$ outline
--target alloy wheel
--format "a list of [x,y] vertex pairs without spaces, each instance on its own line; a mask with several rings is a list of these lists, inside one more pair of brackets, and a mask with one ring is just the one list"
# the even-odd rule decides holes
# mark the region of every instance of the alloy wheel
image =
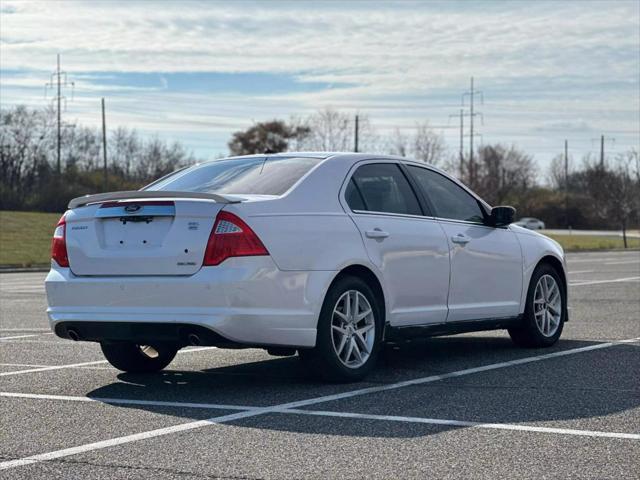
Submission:
[[375,339],[375,318],[373,310],[367,298],[360,292],[356,290],[348,290],[340,296],[334,308],[331,323],[331,334],[334,351],[342,364],[349,368],[358,368],[366,363],[373,350]]
[[562,315],[562,297],[560,288],[553,276],[546,274],[539,279],[535,289],[533,304],[533,308],[536,325],[541,334],[547,337],[553,336],[559,328]]

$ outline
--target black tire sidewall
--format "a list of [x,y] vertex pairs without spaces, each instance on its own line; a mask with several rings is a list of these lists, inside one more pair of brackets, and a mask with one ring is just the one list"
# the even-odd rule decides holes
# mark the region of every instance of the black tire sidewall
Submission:
[[[527,294],[526,303],[522,327],[516,335],[521,335],[522,341],[526,346],[539,347],[545,347],[554,345],[561,336],[566,318],[567,306],[567,294],[565,285],[556,269],[550,265],[545,263],[538,266],[532,275]],[[561,320],[557,330],[552,336],[546,336],[541,333],[537,326],[535,318],[533,302],[536,286],[540,278],[545,275],[549,275],[553,277],[559,287],[561,296]]]
[[154,358],[148,356],[141,352],[138,344],[127,342],[101,342],[101,348],[104,355],[108,362],[116,368],[125,372],[136,373],[152,373],[163,369],[171,362],[177,353],[178,349],[175,345],[163,344],[150,345],[158,352],[158,356]]
[[[384,323],[383,311],[378,300],[370,286],[363,280],[357,277],[346,276],[337,280],[330,288],[325,297],[319,318],[317,329],[316,347],[309,350],[301,350],[300,354],[317,374],[330,381],[343,382],[358,381],[365,377],[375,365],[380,349]],[[340,297],[348,290],[356,290],[363,294],[369,303],[374,313],[375,323],[375,339],[372,351],[365,364],[357,368],[349,368],[340,361],[333,347],[331,327],[334,308]]]

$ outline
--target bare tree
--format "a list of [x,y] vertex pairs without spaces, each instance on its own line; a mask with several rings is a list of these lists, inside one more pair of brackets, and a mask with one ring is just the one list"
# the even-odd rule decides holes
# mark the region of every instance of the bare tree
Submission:
[[407,157],[437,166],[443,163],[446,155],[446,148],[444,140],[442,136],[429,127],[428,122],[416,124],[415,133],[408,135],[403,133],[397,128],[389,141],[389,150],[391,154]]
[[481,147],[478,151],[477,165],[473,184],[469,185],[491,204],[501,204],[517,193],[522,194],[535,185],[536,175],[536,168],[531,156],[517,149],[513,146],[509,147],[498,144]]
[[[305,118],[293,120],[308,129],[308,134],[298,142],[298,149],[310,151],[344,152],[355,151],[355,114],[348,114],[337,111],[331,108],[325,108]],[[377,138],[367,115],[358,114],[358,151],[375,151],[377,146]]]
[[634,213],[637,213],[640,208],[640,188],[637,153],[630,151],[615,158],[612,165],[603,165],[598,161],[585,160],[584,177],[591,201],[591,208],[604,220],[620,227],[623,235],[624,248],[628,247],[626,232]]

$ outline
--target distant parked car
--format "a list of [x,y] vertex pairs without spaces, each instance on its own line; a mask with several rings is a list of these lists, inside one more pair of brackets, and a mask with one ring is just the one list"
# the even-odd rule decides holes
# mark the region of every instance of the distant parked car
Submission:
[[532,230],[538,230],[545,229],[545,223],[537,218],[529,217],[525,217],[514,223],[516,225]]

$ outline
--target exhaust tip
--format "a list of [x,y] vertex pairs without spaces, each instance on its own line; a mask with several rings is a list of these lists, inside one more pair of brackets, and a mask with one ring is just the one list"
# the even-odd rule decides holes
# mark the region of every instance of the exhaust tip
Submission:
[[199,346],[201,345],[201,341],[198,335],[192,333],[187,336],[187,339],[190,345],[195,346]]
[[74,341],[78,341],[80,340],[80,336],[78,332],[76,330],[72,329],[68,329],[67,332],[68,337],[72,340]]

